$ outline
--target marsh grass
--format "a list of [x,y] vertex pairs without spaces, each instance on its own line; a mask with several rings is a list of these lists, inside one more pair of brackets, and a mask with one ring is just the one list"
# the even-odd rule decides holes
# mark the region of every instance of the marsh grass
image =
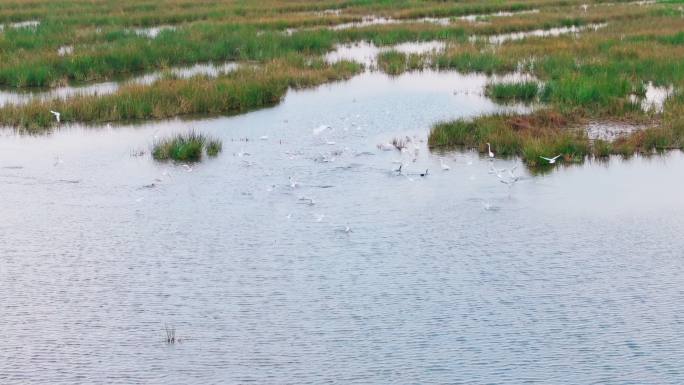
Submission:
[[582,127],[583,121],[552,110],[540,110],[528,115],[506,114],[483,116],[470,120],[464,119],[439,123],[433,126],[428,142],[430,147],[461,147],[478,149],[481,153],[487,151],[486,143],[490,143],[497,156],[520,156],[529,167],[547,167],[548,163],[540,157],[550,158],[560,154],[563,163],[581,163],[589,156],[604,158],[614,154],[631,157],[634,153],[649,154],[675,149],[681,149],[684,142],[684,130],[681,126],[669,125],[645,129],[617,139],[612,142],[600,140],[590,141]]
[[485,88],[485,95],[499,102],[531,102],[536,99],[540,89],[539,83],[532,81],[519,81],[521,82],[499,83],[489,83]]
[[[644,96],[646,84],[684,86],[684,20],[677,1],[642,8],[621,2],[606,6],[591,3],[590,12],[580,11],[584,0],[542,0],[508,3],[485,1],[452,3],[436,0],[377,1],[371,0],[282,1],[236,2],[229,0],[209,0],[190,5],[187,1],[141,2],[126,0],[114,2],[85,2],[77,0],[32,0],[30,9],[21,2],[9,2],[0,9],[0,23],[35,19],[42,21],[36,28],[6,29],[0,35],[0,85],[16,87],[61,85],[72,82],[108,79],[145,70],[210,61],[233,61],[259,63],[259,68],[246,68],[211,79],[204,77],[184,79],[166,75],[152,85],[128,85],[111,95],[79,96],[64,100],[38,101],[22,106],[0,107],[0,124],[32,132],[44,132],[56,124],[48,110],[61,111],[63,122],[95,123],[168,118],[185,115],[235,114],[278,104],[289,88],[302,88],[348,78],[362,70],[358,64],[346,62],[329,65],[319,58],[339,43],[370,41],[380,47],[403,42],[438,40],[448,42],[446,51],[419,55],[390,51],[378,55],[378,69],[392,75],[425,68],[499,74],[517,71],[533,74],[540,82],[490,84],[485,92],[498,102],[541,100],[548,109],[528,115],[498,115],[438,124],[429,137],[432,146],[465,146],[485,150],[484,142],[492,142],[498,156],[521,155],[529,165],[539,163],[539,156],[563,155],[563,163],[578,161],[588,155],[603,158],[611,154],[651,153],[681,147],[684,139],[684,98],[676,94],[667,100],[664,112],[644,111],[629,99],[630,95]],[[584,118],[647,122],[653,127],[612,142],[590,141],[578,127]],[[576,35],[526,39],[493,46],[481,38],[469,43],[469,37],[569,26],[584,26],[594,23],[608,23],[600,32],[584,31]],[[329,26],[361,19],[369,14],[404,20],[400,23],[330,31]],[[470,23],[453,18],[462,15],[533,9],[539,9],[539,13],[490,18],[487,23]],[[170,25],[177,27],[152,39],[133,33],[134,28]],[[448,25],[410,21],[422,17],[453,17]],[[57,48],[64,45],[75,46],[73,55],[58,56]],[[344,9],[341,15],[321,15],[324,9]],[[221,149],[206,143],[207,153]],[[296,28],[295,33],[285,33],[285,28]]]
[[176,331],[175,327],[171,325],[165,324],[164,328],[166,337],[166,340],[165,338],[167,344],[175,344],[176,342],[180,342],[180,340],[176,338]]
[[346,79],[360,71],[360,65],[348,62],[340,62],[333,65],[328,65],[319,60],[307,61],[300,57],[288,57],[257,68],[245,68],[214,78],[199,76],[187,79],[161,79],[151,85],[125,85],[112,94],[100,96],[96,95],[78,96],[65,100],[35,101],[25,105],[6,105],[0,109],[0,122],[26,132],[39,132],[47,130],[56,124],[49,111],[61,111],[63,122],[108,122],[167,118],[176,116],[196,114],[216,115],[221,114],[235,114],[278,104],[289,88],[304,88],[336,80]]
[[179,134],[174,137],[162,139],[154,143],[151,153],[154,159],[160,161],[175,160],[173,161],[195,162],[200,161],[205,151],[208,156],[213,157],[217,156],[222,151],[222,143],[219,139],[209,138],[202,134],[192,131],[186,134]]

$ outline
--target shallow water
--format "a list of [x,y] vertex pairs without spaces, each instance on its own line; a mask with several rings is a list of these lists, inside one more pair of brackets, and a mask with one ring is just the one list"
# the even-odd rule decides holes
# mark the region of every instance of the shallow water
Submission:
[[[452,17],[427,17],[411,19],[399,19],[384,17],[373,15],[363,16],[361,21],[345,23],[336,25],[329,27],[333,30],[341,30],[353,28],[360,28],[375,25],[401,24],[424,23],[429,23],[444,26],[451,25]],[[478,21],[479,19],[495,17],[510,17],[533,13],[538,13],[540,10],[535,10],[513,11],[515,12],[503,11],[485,14],[473,14],[455,17],[453,19],[473,22]]]
[[[429,153],[424,144],[429,126],[439,120],[471,116],[502,109],[478,93],[488,80],[485,76],[427,72],[391,77],[371,72],[343,82],[288,94],[279,106],[239,116],[191,121],[178,120],[114,128],[65,128],[47,136],[17,136],[5,130],[0,137],[0,300],[2,311],[1,384],[60,383],[180,384],[259,383],[641,383],[676,384],[684,382],[684,297],[682,293],[684,208],[679,191],[684,187],[682,154],[562,167],[545,176],[529,176],[515,160],[494,160],[494,168],[513,168],[522,179],[509,189],[490,170],[493,164],[471,152]],[[148,149],[156,138],[191,128],[223,139],[224,153],[191,168],[158,163],[134,153]],[[419,156],[378,150],[375,145],[408,135]],[[165,344],[164,323],[175,326],[180,343]],[[405,176],[391,173],[403,157]],[[440,171],[440,156],[452,170]],[[291,189],[288,177],[293,177],[299,185]],[[430,168],[427,178],[415,175]]]
[[514,17],[512,16],[531,14],[539,13],[539,9],[531,9],[533,10],[511,11],[502,11],[486,14],[474,14],[470,15],[460,16],[459,19],[471,22],[476,22],[484,19],[485,20],[489,18],[498,17]]
[[325,58],[327,62],[334,63],[343,60],[355,61],[369,67],[374,67],[377,63],[377,56],[381,53],[391,51],[395,51],[407,54],[421,54],[444,51],[446,47],[446,43],[442,41],[428,41],[424,42],[412,42],[402,43],[390,46],[377,46],[371,42],[360,42],[337,45],[334,50],[326,54]]
[[372,15],[364,16],[361,21],[338,24],[330,27],[333,30],[341,30],[353,28],[360,28],[375,25],[404,24],[409,23],[430,23],[445,26],[450,24],[450,18],[435,18],[429,17],[414,19],[396,19]]
[[509,41],[513,41],[525,39],[531,37],[554,37],[569,34],[577,34],[586,31],[596,31],[608,25],[605,23],[598,24],[591,24],[582,26],[559,27],[548,29],[541,29],[529,31],[524,31],[488,36],[474,36],[469,40],[474,41],[483,39],[493,44],[502,44]]
[[152,72],[130,78],[120,81],[112,81],[65,86],[49,89],[0,89],[0,106],[12,104],[19,105],[28,103],[34,100],[64,99],[78,95],[84,96],[89,95],[104,95],[114,93],[123,85],[136,84],[146,85],[151,84],[160,79],[167,74],[182,78],[189,78],[193,76],[202,75],[214,77],[224,73],[230,72],[238,68],[238,64],[234,62],[219,63],[221,64],[199,63],[191,66],[173,67],[165,70]]
[[674,90],[673,86],[655,86],[652,82],[648,82],[645,87],[646,92],[643,98],[633,94],[629,96],[632,103],[639,104],[644,111],[653,111],[657,113],[663,112],[665,101],[673,94]]
[[171,31],[176,30],[177,27],[172,25],[159,25],[161,26],[156,26],[144,28],[137,28],[133,30],[137,35],[147,37],[153,39],[157,37],[161,32],[167,31]]
[[8,25],[2,24],[0,24],[0,32],[2,32],[6,27],[18,29],[21,28],[35,28],[39,26],[40,25],[40,21],[36,20],[30,20],[26,21],[10,23]]

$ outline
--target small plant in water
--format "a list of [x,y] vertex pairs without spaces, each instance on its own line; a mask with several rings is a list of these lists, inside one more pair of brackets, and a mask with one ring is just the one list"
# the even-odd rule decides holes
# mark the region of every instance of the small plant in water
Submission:
[[407,147],[408,144],[411,140],[411,138],[407,136],[405,139],[401,138],[395,138],[392,140],[392,144],[396,149],[400,151]]
[[[171,325],[165,324],[166,342],[168,344],[175,344],[177,341],[176,336],[176,332],[175,327]],[[180,342],[179,339],[178,342]]]
[[206,145],[206,151],[208,156],[213,157],[217,156],[222,150],[222,143],[220,140],[216,139],[209,139]]
[[212,157],[218,155],[222,148],[222,144],[219,139],[209,138],[197,132],[192,131],[187,134],[180,134],[174,137],[160,140],[153,145],[152,153],[154,160],[163,161],[171,159],[178,161],[188,161],[192,162],[201,160],[205,148],[208,155]]

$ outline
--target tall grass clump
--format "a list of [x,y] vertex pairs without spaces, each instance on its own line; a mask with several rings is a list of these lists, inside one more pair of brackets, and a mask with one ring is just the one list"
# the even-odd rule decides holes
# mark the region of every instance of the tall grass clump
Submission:
[[170,160],[192,162],[200,161],[206,148],[207,155],[212,156],[218,155],[222,148],[222,144],[220,140],[212,138],[208,138],[202,134],[192,131],[186,134],[179,134],[174,137],[159,140],[153,146],[152,155],[155,160],[162,161]]
[[538,83],[533,81],[521,81],[523,82],[501,83],[489,83],[485,89],[485,95],[497,101],[504,102],[531,102],[537,97],[540,88]]
[[209,139],[206,144],[206,151],[208,156],[213,157],[217,156],[222,150],[222,143],[220,140],[216,139]]

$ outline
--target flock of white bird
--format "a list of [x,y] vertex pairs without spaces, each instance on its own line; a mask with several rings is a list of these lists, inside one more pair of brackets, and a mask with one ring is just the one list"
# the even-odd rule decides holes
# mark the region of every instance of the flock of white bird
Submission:
[[[413,164],[417,161],[420,150],[418,145],[415,144],[415,138],[407,137],[403,140],[396,140],[392,143],[382,143],[377,145],[378,149],[384,151],[392,151],[399,150],[402,154],[408,154]],[[494,166],[495,154],[490,143],[487,143],[487,156],[491,162],[489,172],[491,174],[495,174],[499,179],[501,183],[511,187],[520,180],[520,176],[515,174],[517,167],[499,169]],[[411,175],[426,178],[429,174],[429,168],[423,171],[411,173],[406,171],[404,160],[394,162],[399,164],[398,168],[391,171],[395,174],[406,177],[412,181]],[[298,198],[298,203],[313,207],[317,202],[312,198],[304,196]],[[327,125],[322,125],[312,130],[314,136],[320,136],[332,128]],[[289,176],[289,188],[293,190],[298,189],[301,185],[293,176]],[[542,157],[539,157],[550,164],[554,164],[563,155],[558,155],[552,158]],[[347,225],[337,226],[338,230],[348,234],[352,232],[351,226]],[[445,162],[443,158],[440,158],[440,167],[442,171],[448,171],[452,168]],[[50,110],[57,123],[61,123],[61,113],[56,111]],[[335,157],[320,156],[320,162],[324,163],[334,161]],[[242,158],[252,154],[241,149],[235,156]],[[324,135],[323,143],[327,145],[335,145],[336,141],[330,141]],[[180,164],[187,172],[192,172],[193,168],[187,164]],[[460,155],[465,156],[467,165],[473,165],[472,157]],[[54,167],[63,163],[62,158],[56,157]],[[319,214],[316,221],[321,222],[326,216]],[[268,141],[269,137],[265,135],[258,138],[262,141]],[[488,203],[485,203],[485,209],[488,210],[492,209]],[[253,163],[242,160],[250,167]],[[291,212],[287,217],[288,219],[292,217]]]

